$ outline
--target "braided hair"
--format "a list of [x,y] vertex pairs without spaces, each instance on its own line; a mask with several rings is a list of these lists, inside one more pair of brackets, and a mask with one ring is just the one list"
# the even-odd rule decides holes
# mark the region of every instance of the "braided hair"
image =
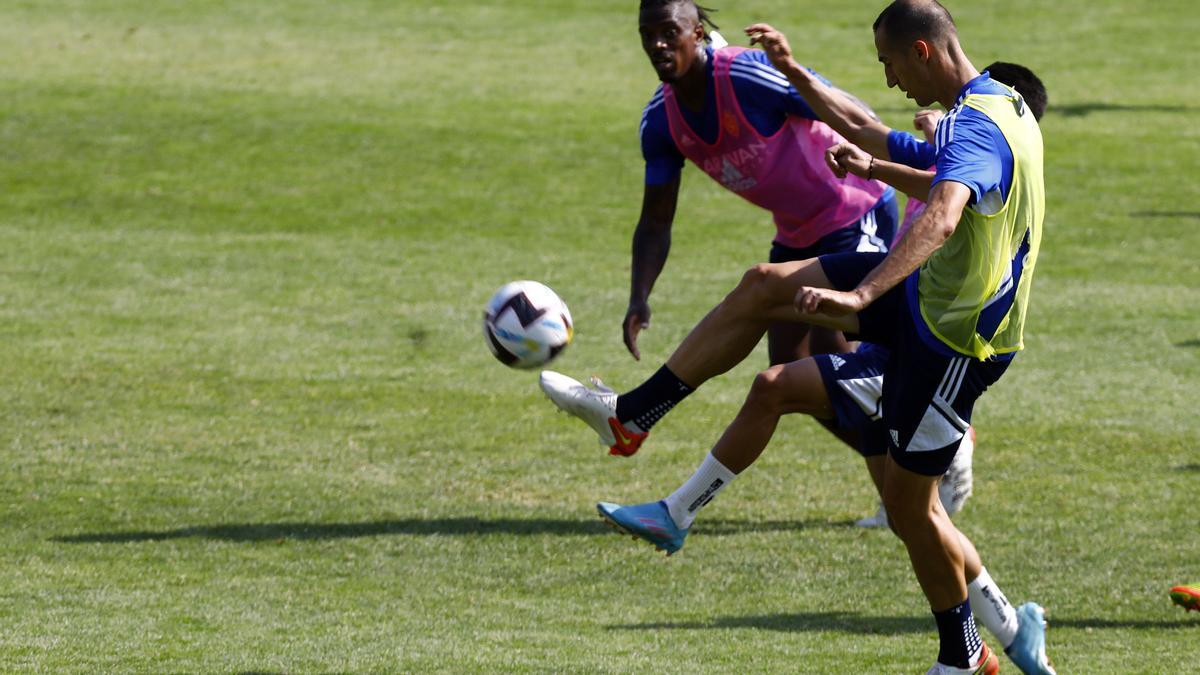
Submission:
[[704,27],[704,39],[711,43],[710,30],[714,31],[720,29],[711,19],[710,15],[718,10],[700,6],[693,0],[640,0],[639,12],[648,9],[668,6],[679,3],[687,3],[691,5],[695,8],[702,27]]

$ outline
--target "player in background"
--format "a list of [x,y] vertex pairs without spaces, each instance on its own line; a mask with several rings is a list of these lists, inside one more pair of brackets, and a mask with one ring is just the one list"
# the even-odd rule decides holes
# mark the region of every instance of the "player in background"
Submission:
[[[881,411],[888,445],[883,490],[893,527],[905,544],[916,576],[930,603],[938,628],[941,649],[930,673],[995,673],[999,663],[977,633],[968,598],[969,543],[950,521],[936,497],[937,480],[950,463],[968,426],[975,399],[1002,375],[1019,349],[1044,212],[1041,135],[1020,94],[976,71],[959,44],[957,31],[946,9],[932,0],[895,0],[874,23],[875,42],[889,86],[899,86],[921,105],[939,102],[949,111],[938,127],[934,151],[938,172],[932,177],[918,158],[891,147],[892,130],[869,127],[849,136],[865,149],[843,142],[827,153],[834,174],[882,178],[911,195],[929,195],[929,207],[890,254],[833,254],[813,260],[754,266],[735,289],[697,325],[659,372],[660,385],[638,396],[631,420],[653,422],[703,382],[730,369],[748,355],[772,321],[799,320],[857,334],[892,349],[884,368]],[[853,118],[836,110],[846,102],[793,60],[785,37],[764,23],[747,29],[799,91],[821,101],[808,100],[823,117]],[[629,432],[621,421],[621,399],[631,396],[578,391],[556,403],[592,422],[575,408],[609,406],[612,433]],[[733,476],[726,466],[723,476],[705,486],[698,503],[709,501]],[[1035,672],[1053,672],[1039,644]],[[1034,618],[1041,620],[1041,608],[1029,602]]]
[[1194,584],[1192,585],[1178,585],[1170,589],[1170,596],[1174,604],[1181,606],[1187,611],[1200,611],[1200,584]]
[[[823,151],[844,139],[827,126],[761,51],[725,46],[718,35],[715,46],[706,27],[716,28],[705,9],[691,0],[640,0],[639,27],[643,47],[661,83],[643,111],[639,137],[646,166],[642,210],[633,236],[630,301],[622,325],[624,345],[639,360],[638,335],[651,322],[650,295],[668,257],[683,165],[687,159],[722,186],[772,214],[776,230],[769,258],[774,262],[812,258],[825,253],[848,251],[885,251],[894,234],[899,215],[894,190],[879,182],[852,176],[836,177],[824,168]],[[771,364],[783,363],[815,353],[849,351],[849,346],[840,332],[782,321],[767,331]],[[875,117],[859,100],[854,102],[866,116]]]

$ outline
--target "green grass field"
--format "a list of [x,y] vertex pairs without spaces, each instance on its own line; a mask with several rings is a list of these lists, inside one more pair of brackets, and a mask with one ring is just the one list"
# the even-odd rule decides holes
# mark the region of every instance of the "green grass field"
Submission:
[[[578,377],[595,372],[620,389],[640,382],[749,265],[766,257],[769,220],[688,168],[669,263],[651,301],[656,312],[638,364],[623,351],[618,327],[628,293],[629,241],[642,196],[637,120],[656,83],[636,38],[636,3],[554,2],[11,0],[0,5],[0,596],[0,672],[925,672],[937,650],[935,627],[897,538],[850,525],[876,505],[859,459],[807,419],[787,419],[763,459],[705,511],[683,551],[669,560],[608,531],[595,516],[593,502],[658,499],[687,477],[735,411],[766,349],[683,403],[636,458],[616,460],[541,397],[534,374],[507,370],[490,357],[478,331],[483,302],[506,280],[533,277],[555,287],[574,311],[578,340],[555,366]],[[1165,673],[1195,668],[1200,619],[1169,605],[1168,586],[1200,579],[1196,400],[1200,399],[1200,87],[1190,66],[1192,3],[1009,2],[951,2],[967,49],[978,66],[999,58],[1030,65],[1048,85],[1052,104],[1045,122],[1049,211],[1024,356],[977,408],[976,495],[958,519],[1013,602],[1036,599],[1050,609],[1050,652],[1061,673]],[[717,20],[737,44],[740,26],[766,18],[789,33],[799,58],[870,103],[894,126],[908,127],[911,104],[884,84],[868,27],[884,2],[721,2]]]

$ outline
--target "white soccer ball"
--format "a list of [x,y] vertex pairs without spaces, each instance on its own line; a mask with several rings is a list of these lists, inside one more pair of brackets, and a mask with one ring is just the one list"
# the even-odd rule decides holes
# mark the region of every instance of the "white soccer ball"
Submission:
[[573,325],[570,313],[566,305],[552,289],[540,283],[526,280],[508,283],[495,293],[486,306],[483,327],[485,339],[494,356],[503,363],[511,367],[525,369],[538,367],[550,361],[563,351],[573,338]]

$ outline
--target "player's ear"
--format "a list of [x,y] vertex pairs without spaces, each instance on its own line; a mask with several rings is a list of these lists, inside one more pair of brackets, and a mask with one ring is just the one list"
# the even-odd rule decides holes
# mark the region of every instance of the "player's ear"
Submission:
[[924,40],[916,40],[912,45],[913,52],[917,59],[923,63],[928,61],[930,56],[931,50],[929,43]]

